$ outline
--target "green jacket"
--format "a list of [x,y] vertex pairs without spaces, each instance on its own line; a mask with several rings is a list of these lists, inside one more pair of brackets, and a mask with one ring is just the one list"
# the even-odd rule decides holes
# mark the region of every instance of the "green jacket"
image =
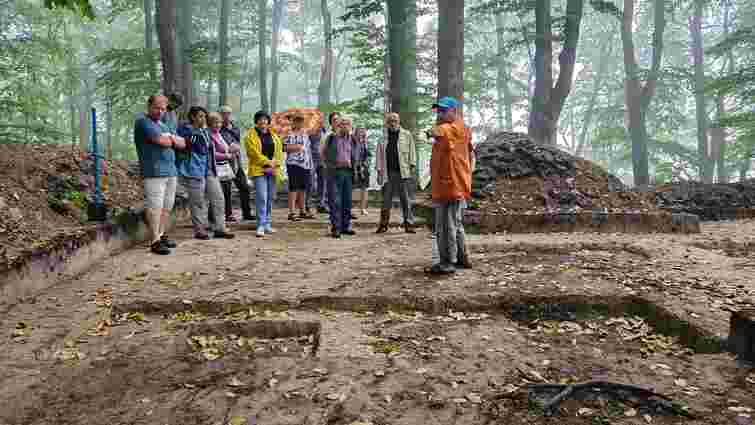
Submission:
[[[400,172],[402,179],[406,179],[415,178],[415,173],[417,164],[416,147],[414,138],[408,130],[402,128],[399,130],[398,147]],[[386,172],[387,162],[386,158],[387,132],[386,133],[386,139],[378,143],[376,156],[376,170],[379,176],[387,177]]]

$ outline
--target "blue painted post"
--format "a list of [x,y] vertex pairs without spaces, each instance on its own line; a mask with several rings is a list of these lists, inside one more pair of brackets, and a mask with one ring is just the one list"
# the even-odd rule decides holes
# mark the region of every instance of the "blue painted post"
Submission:
[[94,215],[91,219],[98,221],[104,221],[106,216],[101,188],[101,181],[100,176],[101,172],[100,167],[100,160],[105,159],[101,154],[100,156],[97,140],[96,110],[93,106],[91,110],[92,116],[92,157],[94,161],[95,169],[95,182],[94,205],[93,211]]

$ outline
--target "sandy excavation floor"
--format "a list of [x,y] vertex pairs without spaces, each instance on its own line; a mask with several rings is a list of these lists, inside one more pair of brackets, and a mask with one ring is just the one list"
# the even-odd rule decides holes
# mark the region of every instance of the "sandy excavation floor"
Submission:
[[[409,236],[396,229],[384,236],[374,235],[376,212],[360,221],[356,238],[328,239],[324,223],[279,224],[276,235],[258,241],[251,226],[235,226],[239,237],[232,241],[195,241],[184,226],[173,234],[181,243],[174,256],[157,257],[138,247],[109,259],[82,276],[71,278],[0,315],[4,350],[0,354],[0,424],[485,424],[752,424],[755,413],[755,373],[721,351],[719,338],[727,336],[730,311],[755,305],[755,285],[752,276],[755,221],[705,224],[700,235],[600,235],[578,234],[469,236],[475,267],[448,278],[428,278],[421,271],[429,262],[430,240],[426,229]],[[569,395],[555,410],[543,411],[542,402],[553,399],[563,388],[541,386],[528,392],[531,384],[569,384],[596,381],[633,385],[630,390],[607,385]],[[648,390],[670,398],[648,397]]]

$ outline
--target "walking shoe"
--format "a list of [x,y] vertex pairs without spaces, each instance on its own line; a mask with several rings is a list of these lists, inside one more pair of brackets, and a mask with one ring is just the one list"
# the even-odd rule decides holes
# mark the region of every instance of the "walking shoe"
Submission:
[[242,219],[245,221],[254,221],[256,220],[256,216],[252,215],[244,215]]
[[405,233],[411,234],[415,234],[416,232],[416,231],[413,226],[413,225],[406,223],[404,226]]
[[257,229],[256,233],[256,237],[260,238],[264,238],[265,236],[265,232],[264,228],[261,228],[261,227]]
[[341,234],[345,235],[352,236],[356,235],[356,233],[353,229],[349,229],[341,232]]
[[358,218],[357,216],[352,213],[351,212],[350,217],[353,220],[357,220]]
[[160,240],[153,242],[150,247],[150,251],[155,254],[162,255],[168,255],[172,252],[171,251],[168,247],[163,244],[161,240]]
[[210,238],[210,236],[206,233],[196,233],[195,235],[195,239],[204,240],[209,240]]
[[379,234],[388,232],[389,229],[388,226],[384,225],[380,225],[376,231],[375,233]]
[[369,215],[369,213],[367,209],[362,209],[361,212],[362,215],[365,216]]
[[226,216],[225,221],[228,222],[234,223],[238,222],[238,219],[233,215],[228,215],[230,216]]
[[329,213],[329,210],[326,208],[321,206],[317,208],[317,212],[321,214],[325,214]]
[[219,239],[231,239],[235,238],[235,235],[231,233],[225,232],[214,232],[214,238]]
[[336,239],[340,239],[341,237],[341,235],[338,230],[334,227],[332,227],[331,230],[331,236]]
[[272,227],[268,227],[266,228],[265,229],[265,233],[268,234],[274,234],[276,232]]
[[313,215],[307,210],[307,212],[300,212],[299,214],[299,218],[302,219],[313,219],[316,217]]
[[292,212],[293,213],[289,213],[288,218],[288,220],[293,222],[300,221],[300,219],[296,214]]
[[167,248],[175,248],[177,247],[177,243],[175,241],[171,240],[165,235],[163,235],[160,240],[160,243]]
[[453,265],[441,263],[439,263],[425,269],[425,273],[437,275],[446,275],[453,274],[457,271]]

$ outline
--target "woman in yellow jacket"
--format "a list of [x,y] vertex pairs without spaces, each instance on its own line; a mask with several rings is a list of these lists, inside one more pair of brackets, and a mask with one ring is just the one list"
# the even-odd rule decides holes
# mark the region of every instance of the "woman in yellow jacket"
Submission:
[[254,180],[256,193],[255,200],[257,219],[257,237],[263,237],[267,234],[275,233],[272,227],[272,203],[277,184],[283,180],[282,165],[284,160],[283,151],[283,144],[281,140],[270,127],[271,118],[265,111],[259,111],[254,116],[255,127],[247,131],[244,137],[243,143],[248,159],[248,176]]

